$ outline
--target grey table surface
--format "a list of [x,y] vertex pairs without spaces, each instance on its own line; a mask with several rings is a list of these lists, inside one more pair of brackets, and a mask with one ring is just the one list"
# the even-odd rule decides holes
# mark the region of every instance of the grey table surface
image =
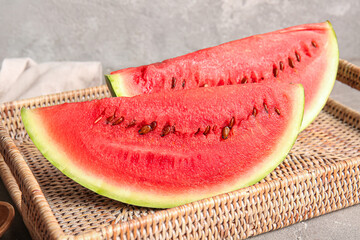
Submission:
[[[360,239],[360,204],[343,209],[289,226],[282,229],[269,232],[250,238],[254,240],[271,240],[275,239],[298,240],[310,240],[314,239],[318,240],[339,239],[347,239],[351,240]],[[360,92],[357,91],[341,83],[337,82],[336,83],[330,97],[355,110],[360,112]],[[14,221],[9,229],[2,238],[4,240],[25,239],[31,239],[30,235],[26,228],[18,211],[16,210]],[[3,184],[0,180],[0,201],[6,201],[11,203],[14,205]],[[360,67],[360,60],[351,62]]]

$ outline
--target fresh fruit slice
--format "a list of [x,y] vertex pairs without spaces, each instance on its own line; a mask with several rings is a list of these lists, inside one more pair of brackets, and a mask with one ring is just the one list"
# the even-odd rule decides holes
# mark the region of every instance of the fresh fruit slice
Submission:
[[274,85],[256,84],[202,88],[163,93],[145,94],[130,98],[124,97],[95,100],[90,102],[72,103],[30,110],[22,108],[21,116],[26,129],[33,142],[47,159],[66,175],[82,185],[102,195],[130,204],[152,207],[171,207],[238,189],[255,183],[272,171],[285,157],[291,148],[297,136],[302,120],[304,101],[303,87],[299,84],[288,84],[278,83]]
[[322,23],[301,25],[261,35],[257,35],[223,44],[218,46],[201,50],[182,56],[149,65],[125,69],[113,72],[105,77],[110,90],[114,96],[132,96],[144,93],[150,93],[162,91],[169,91],[207,86],[214,86],[243,83],[272,82],[278,81],[296,83],[301,83],[305,91],[305,109],[304,118],[301,130],[305,129],[315,118],[325,104],[334,84],[337,72],[339,55],[336,35],[329,21]]

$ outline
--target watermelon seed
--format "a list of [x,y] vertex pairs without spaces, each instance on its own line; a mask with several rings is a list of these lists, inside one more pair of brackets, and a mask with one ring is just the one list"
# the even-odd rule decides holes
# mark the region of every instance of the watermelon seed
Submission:
[[126,128],[129,128],[135,126],[136,122],[136,121],[134,118],[127,126]]
[[252,114],[255,118],[257,114],[257,110],[254,106]]
[[279,62],[280,68],[280,70],[283,71],[284,69],[284,65],[282,61]]
[[211,128],[210,125],[208,125],[203,133],[205,136],[209,133]]
[[182,83],[182,88],[184,88],[186,83],[186,81],[184,79]]
[[280,110],[279,109],[275,107],[275,111],[279,116],[280,114]]
[[274,65],[273,68],[273,74],[275,78],[279,75],[278,74],[279,71],[276,65]]
[[174,77],[172,77],[172,83],[171,88],[174,89],[176,85],[176,78]]
[[124,121],[124,117],[122,116],[114,122],[113,123],[112,125],[117,125]]
[[317,48],[317,45],[315,41],[312,41],[311,43],[313,47]]
[[257,82],[257,77],[256,73],[252,72],[251,77],[250,76],[251,80],[252,83],[257,83],[258,81]]
[[264,108],[267,113],[268,113],[268,108],[266,104],[267,103],[263,103]]
[[113,121],[115,117],[115,115],[113,115],[107,118],[107,122],[109,122],[109,123]]
[[247,83],[248,80],[247,77],[244,77],[241,81],[242,85],[243,84]]
[[147,133],[151,131],[152,129],[150,125],[146,125],[144,126],[139,130],[139,134],[142,135]]
[[198,128],[198,129],[195,133],[194,135],[196,135],[200,132],[200,128]]
[[288,63],[291,68],[294,68],[295,66],[293,61],[292,58],[289,57],[288,59]]
[[155,130],[157,126],[157,122],[155,121],[154,121],[150,124],[151,130]]
[[163,129],[161,135],[161,137],[163,137],[169,134],[171,129],[172,128],[168,125],[166,125]]
[[301,60],[301,56],[297,53],[299,52],[295,52],[295,55],[298,62],[302,61]]
[[217,126],[215,124],[212,129],[214,132],[217,130]]
[[233,117],[232,117],[229,124],[229,126],[230,130],[233,126],[235,122],[235,118]]
[[225,126],[222,130],[222,139],[226,140],[228,137],[230,132],[230,128],[227,126]]
[[208,84],[204,83],[206,84],[204,84],[199,87],[208,87]]
[[102,114],[101,116],[97,118],[94,122],[94,124],[98,123],[103,117]]

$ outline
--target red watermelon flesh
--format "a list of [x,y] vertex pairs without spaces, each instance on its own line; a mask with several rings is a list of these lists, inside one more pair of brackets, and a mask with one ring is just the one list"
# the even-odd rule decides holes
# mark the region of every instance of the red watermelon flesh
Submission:
[[152,93],[162,91],[170,91],[208,86],[215,86],[246,83],[273,82],[277,81],[302,84],[305,91],[305,109],[304,118],[301,130],[305,129],[313,120],[322,109],[333,87],[336,76],[338,63],[338,47],[336,37],[330,22],[301,25],[225,43],[221,45],[201,50],[161,62],[143,66],[124,69],[114,72],[106,76],[107,83],[111,92],[116,96],[132,96],[144,93]]
[[77,103],[69,103],[30,110],[22,109],[21,115],[26,129],[33,142],[47,159],[65,174],[84,186],[102,195],[124,202],[136,205],[152,207],[171,207],[234,190],[253,184],[267,175],[284,159],[296,139],[303,115],[304,95],[302,85],[276,83],[275,86],[266,84],[258,84],[201,88],[163,93],[145,94],[130,98],[120,97]]

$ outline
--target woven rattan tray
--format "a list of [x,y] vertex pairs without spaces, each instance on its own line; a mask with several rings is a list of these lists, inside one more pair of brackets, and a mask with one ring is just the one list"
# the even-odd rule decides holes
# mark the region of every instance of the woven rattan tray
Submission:
[[[130,206],[98,195],[72,181],[55,168],[43,157],[32,143],[25,131],[19,115],[21,107],[37,107],[76,101],[81,101],[110,96],[106,86],[99,87],[7,103],[0,105],[0,151],[0,172],[3,181],[21,214],[32,237],[36,239],[91,239],[107,238],[142,239],[146,238],[169,239],[185,238],[190,239],[199,239],[210,238],[223,239],[231,237],[244,238],[287,226],[294,223],[359,203],[360,197],[360,114],[349,109],[333,100],[329,99],[324,109],[313,123],[299,135],[297,142],[283,163],[258,184],[233,192],[170,209],[153,209]],[[340,59],[338,80],[360,91],[360,68]]]

